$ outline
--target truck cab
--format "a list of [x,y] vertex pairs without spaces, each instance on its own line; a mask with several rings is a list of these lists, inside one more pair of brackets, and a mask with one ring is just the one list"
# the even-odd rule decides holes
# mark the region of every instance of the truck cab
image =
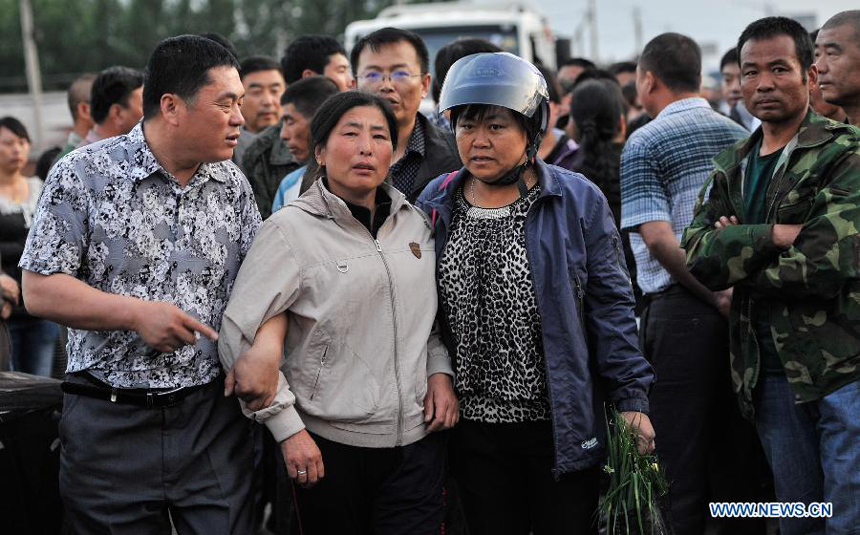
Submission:
[[452,2],[399,5],[386,8],[375,19],[356,21],[347,26],[345,32],[345,46],[348,52],[361,37],[384,27],[395,27],[412,31],[421,36],[428,48],[432,72],[435,55],[444,45],[462,38],[483,38],[505,50],[535,63],[540,63],[552,69],[556,68],[555,40],[543,16],[525,2],[511,1],[485,5],[466,2]]

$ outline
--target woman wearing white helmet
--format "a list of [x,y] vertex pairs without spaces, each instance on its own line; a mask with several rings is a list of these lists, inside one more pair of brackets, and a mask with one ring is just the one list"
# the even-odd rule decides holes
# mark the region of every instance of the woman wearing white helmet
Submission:
[[647,415],[648,391],[654,375],[638,349],[631,286],[612,213],[599,189],[582,176],[545,163],[535,156],[549,119],[547,84],[534,66],[509,53],[467,55],[450,68],[441,93],[440,110],[451,110],[451,121],[464,169],[431,181],[416,204],[431,215],[436,241],[438,282],[443,336],[454,362],[456,391],[460,400],[461,419],[452,439],[452,469],[459,484],[466,519],[472,534],[596,533],[599,466],[603,458],[605,438],[604,402],[614,404],[639,431],[641,449],[653,449],[654,432]]

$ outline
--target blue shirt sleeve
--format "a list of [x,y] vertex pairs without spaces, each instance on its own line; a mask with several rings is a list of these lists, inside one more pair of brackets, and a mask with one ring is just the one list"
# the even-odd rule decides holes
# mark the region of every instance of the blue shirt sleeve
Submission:
[[274,198],[272,208],[273,214],[287,203],[299,197],[298,196],[301,181],[308,166],[302,166],[286,175],[280,184]]
[[641,224],[653,221],[672,221],[670,199],[662,179],[657,158],[652,155],[647,144],[634,140],[630,140],[623,150],[621,160],[620,179],[622,212],[621,223],[622,229],[633,228]]

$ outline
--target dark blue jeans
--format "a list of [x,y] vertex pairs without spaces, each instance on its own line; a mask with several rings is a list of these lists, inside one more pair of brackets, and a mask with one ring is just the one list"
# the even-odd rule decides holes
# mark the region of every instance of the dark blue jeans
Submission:
[[51,376],[54,353],[60,328],[56,323],[33,317],[27,317],[7,321],[10,334],[12,349],[12,370],[47,377]]
[[757,429],[768,460],[772,468],[777,501],[793,503],[828,502],[833,503],[833,517],[828,519],[808,518],[780,518],[780,535],[839,535],[860,533],[860,407],[860,381],[849,384],[815,402],[796,404],[785,374],[766,374],[761,377],[754,393]]

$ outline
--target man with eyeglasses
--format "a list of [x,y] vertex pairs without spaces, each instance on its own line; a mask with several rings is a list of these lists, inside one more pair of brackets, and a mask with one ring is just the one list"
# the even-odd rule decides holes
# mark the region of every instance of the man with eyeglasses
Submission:
[[395,28],[383,28],[365,36],[356,43],[351,52],[351,63],[356,76],[359,90],[375,93],[390,103],[398,121],[398,141],[393,164],[390,169],[390,180],[393,186],[405,194],[410,202],[414,202],[428,182],[441,174],[460,169],[461,164],[452,133],[435,128],[419,111],[420,102],[429,92],[431,85],[428,50],[420,37],[412,32]]

